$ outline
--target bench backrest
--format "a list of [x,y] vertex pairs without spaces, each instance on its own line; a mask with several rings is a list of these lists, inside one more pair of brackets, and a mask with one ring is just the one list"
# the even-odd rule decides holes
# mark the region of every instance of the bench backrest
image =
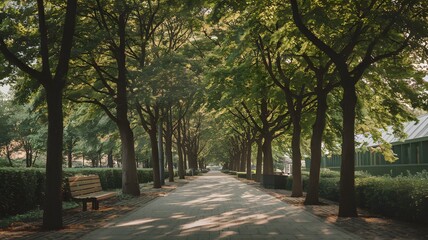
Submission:
[[68,182],[70,190],[71,197],[75,197],[91,193],[102,191],[100,180],[98,175],[90,175],[88,176],[78,176],[70,177],[68,178]]

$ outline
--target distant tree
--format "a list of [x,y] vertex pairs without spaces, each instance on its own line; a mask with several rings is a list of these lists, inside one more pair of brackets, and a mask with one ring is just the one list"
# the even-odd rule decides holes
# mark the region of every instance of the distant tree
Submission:
[[10,166],[11,166],[12,168],[13,164],[11,160],[11,148],[10,144],[13,139],[13,122],[11,118],[11,114],[13,114],[11,110],[11,105],[10,100],[7,100],[5,96],[2,93],[0,96],[1,97],[0,104],[0,146],[8,161]]

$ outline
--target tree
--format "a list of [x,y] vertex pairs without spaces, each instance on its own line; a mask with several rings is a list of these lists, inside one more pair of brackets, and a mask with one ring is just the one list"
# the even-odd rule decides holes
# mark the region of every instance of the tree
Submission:
[[[48,107],[48,129],[47,152],[46,177],[46,198],[43,217],[43,227],[47,229],[58,229],[62,227],[62,200],[61,196],[62,172],[62,142],[63,134],[62,93],[66,83],[66,79],[71,51],[76,19],[77,0],[67,0],[66,5],[54,3],[46,12],[44,0],[38,0],[36,5],[32,5],[24,6],[15,10],[13,7],[21,4],[14,1],[5,1],[2,3],[4,11],[1,19],[1,25],[5,26],[9,25],[13,22],[18,23],[11,26],[24,26],[19,24],[25,15],[31,22],[29,26],[38,31],[38,45],[34,42],[26,42],[25,37],[31,32],[13,31],[18,29],[7,29],[12,31],[10,32],[2,30],[0,33],[0,51],[8,62],[19,69],[33,79],[39,82],[44,88],[46,92],[46,99]],[[50,29],[49,28],[48,20],[51,20],[47,14],[49,10],[57,10],[66,8],[63,27],[56,25],[57,29]],[[55,39],[54,36],[50,36],[49,33],[56,33],[56,30],[62,31],[62,35],[61,39]],[[32,7],[37,8],[37,18],[29,17]],[[28,49],[27,44],[36,47],[40,53],[34,55],[33,49]],[[14,41],[11,39],[25,39],[22,41]],[[55,69],[52,64],[57,61]],[[42,70],[35,70],[38,66]],[[19,12],[20,8],[24,12]]]
[[[132,8],[127,2],[105,2],[98,1],[88,3],[85,10],[85,29],[79,29],[79,34],[84,37],[80,38],[79,46],[82,53],[80,60],[74,67],[75,78],[79,80],[82,86],[74,88],[80,90],[73,93],[70,97],[74,101],[94,104],[101,108],[117,126],[121,141],[122,167],[122,193],[129,194],[135,196],[140,196],[140,191],[137,174],[135,152],[134,137],[128,117],[129,109],[128,103],[129,85],[126,50],[127,46],[127,29]],[[81,90],[85,86],[90,89],[90,94],[86,88]],[[84,74],[79,73],[84,70]],[[93,79],[97,81],[90,81]]]
[[25,167],[32,167],[36,161],[38,153],[42,152],[46,150],[45,145],[45,140],[47,136],[46,121],[47,121],[45,111],[43,111],[45,106],[31,106],[31,103],[23,106],[18,105],[13,107],[13,114],[11,111],[11,118],[13,123],[13,127],[14,139],[17,144],[15,148],[24,149],[25,153]]
[[[426,34],[427,30],[426,26],[425,5],[422,1],[399,1],[388,4],[382,1],[355,1],[340,5],[342,14],[333,16],[332,11],[337,11],[339,6],[333,2],[322,3],[323,7],[317,4],[311,6],[307,5],[300,9],[297,0],[290,0],[294,23],[302,34],[315,46],[323,52],[333,63],[338,72],[343,93],[341,105],[343,113],[342,159],[341,170],[339,216],[346,217],[357,217],[355,197],[354,168],[355,156],[355,121],[356,115],[355,108],[357,103],[356,84],[361,80],[368,69],[375,64],[386,59],[398,56],[405,49],[411,46],[420,46],[418,40]],[[309,16],[318,21],[305,21]],[[322,33],[314,29],[323,29]]]
[[11,120],[11,116],[12,112],[10,110],[11,101],[4,98],[6,97],[2,94],[0,94],[1,99],[0,102],[0,147],[2,148],[2,152],[4,152],[8,160],[10,168],[11,167],[13,166],[10,155],[11,154],[10,145],[10,144],[13,138],[13,133],[12,131],[13,127],[13,123]]

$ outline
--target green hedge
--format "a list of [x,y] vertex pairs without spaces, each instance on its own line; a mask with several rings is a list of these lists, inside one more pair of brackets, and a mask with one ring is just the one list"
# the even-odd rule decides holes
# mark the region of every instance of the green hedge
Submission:
[[240,178],[247,178],[247,173],[245,172],[237,172],[237,177]]
[[379,213],[385,216],[394,217],[406,220],[422,222],[428,222],[428,179],[409,177],[397,177],[393,178],[389,177],[370,177],[364,178],[356,179],[356,192],[358,205],[369,209],[374,212]]
[[0,168],[0,217],[24,212],[41,206],[43,202],[44,183],[45,177],[44,170],[40,169],[5,168]]
[[[411,174],[415,174],[419,172],[426,171],[428,171],[428,164],[384,164],[386,165],[366,166],[356,166],[355,169],[357,171],[362,171],[370,173],[371,175],[378,176],[389,175],[393,177],[398,176],[402,174],[408,175]],[[331,170],[340,171],[340,167],[329,167]]]
[[[39,208],[43,204],[43,200],[45,183],[45,169],[39,168],[0,168],[0,217],[26,212],[26,211]],[[122,186],[122,169],[100,168],[68,168],[63,170],[63,185],[65,189],[66,178],[75,175],[88,175],[95,174],[99,176],[102,187],[104,190],[111,189],[120,189]],[[152,169],[138,169],[137,171],[139,183],[146,183],[152,181],[153,178]],[[168,178],[168,172],[165,172],[165,178]]]
[[[359,207],[366,208],[373,212],[387,216],[409,221],[425,222],[428,223],[428,173],[424,172],[411,176],[402,176],[392,177],[386,176],[382,177],[376,176],[371,176],[364,172],[356,172],[355,184],[356,192],[356,199]],[[339,201],[339,187],[340,177],[338,172],[330,171],[321,171],[320,186],[319,193],[321,197],[334,201]],[[306,175],[302,176],[304,190],[306,191],[309,179]],[[287,189],[291,190],[292,182],[292,178],[287,179]]]
[[[118,168],[68,168],[63,170],[63,176],[64,180],[68,177],[76,175],[90,175],[94,174],[99,176],[102,187],[104,190],[111,189],[117,189],[122,187],[122,170]],[[139,183],[145,183],[149,182],[153,180],[152,169],[137,169],[137,172]],[[165,172],[165,178],[168,178],[168,172]]]

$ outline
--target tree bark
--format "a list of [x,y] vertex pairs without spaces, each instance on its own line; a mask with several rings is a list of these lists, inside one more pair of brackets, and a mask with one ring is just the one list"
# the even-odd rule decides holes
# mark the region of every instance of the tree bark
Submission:
[[159,161],[159,165],[160,181],[161,185],[165,185],[165,180],[164,161],[164,153],[163,144],[162,123],[162,119],[160,119],[159,118],[157,127],[158,135],[158,147]]
[[264,141],[262,146],[263,154],[263,174],[271,175],[274,174],[273,164],[272,149],[272,142],[273,138],[270,132],[264,134]]
[[241,144],[242,145],[242,149],[241,151],[239,167],[238,171],[242,172],[246,171],[245,170],[247,159],[247,145],[244,139]]
[[172,121],[172,116],[171,109],[170,106],[167,110],[166,117],[166,122],[165,141],[165,154],[168,168],[169,182],[174,182],[174,174],[173,163],[172,144],[172,139],[173,135],[172,130],[173,132]]
[[257,144],[257,152],[256,175],[255,180],[256,182],[260,182],[261,180],[262,169],[263,159],[263,151],[262,144],[263,138],[259,137],[256,142]]
[[246,158],[246,170],[247,179],[250,180],[252,179],[252,168],[251,170],[252,163],[251,158],[252,146],[251,141],[250,139],[247,143],[246,151],[247,149]]
[[113,168],[114,163],[113,158],[113,151],[111,148],[108,153],[107,162],[107,164],[109,168]]
[[135,196],[140,196],[140,191],[136,167],[135,149],[133,133],[128,118],[128,104],[127,89],[128,83],[127,76],[125,47],[126,49],[126,30],[125,32],[127,13],[123,12],[119,14],[118,25],[119,46],[114,50],[118,71],[117,89],[116,108],[116,116],[117,120],[116,123],[118,127],[121,141],[122,159],[122,192],[125,194],[129,194]]
[[159,168],[160,170],[159,159],[158,146],[157,133],[157,129],[156,127],[157,123],[152,120],[151,123],[151,127],[149,133],[150,140],[151,144],[152,156],[153,179],[153,187],[156,188],[161,188],[160,173]]
[[341,105],[343,113],[343,124],[342,147],[342,158],[340,178],[340,190],[339,213],[339,217],[358,217],[357,212],[355,196],[355,165],[354,167],[355,159],[355,140],[354,136],[355,128],[355,120],[356,114],[355,110],[357,99],[355,86],[351,78],[346,80],[342,80],[342,86],[344,91]]
[[177,127],[177,144],[178,162],[178,174],[180,179],[185,179],[185,175],[184,158],[182,148],[181,123],[181,119],[179,119]]
[[39,30],[41,33],[41,52],[43,63],[42,78],[37,80],[42,83],[46,91],[46,97],[48,109],[48,130],[47,149],[46,172],[46,195],[43,216],[43,228],[50,230],[61,228],[63,226],[62,215],[62,184],[63,124],[62,101],[62,95],[66,80],[66,75],[68,71],[70,55],[71,55],[72,41],[75,29],[76,20],[77,4],[77,0],[68,0],[67,3],[63,34],[61,42],[61,48],[59,52],[58,61],[54,78],[53,79],[48,64],[49,58],[47,47],[47,42],[43,42],[47,39],[47,29],[42,29],[46,26],[43,1],[38,0],[39,14]]
[[323,134],[325,127],[326,121],[327,101],[327,97],[326,93],[318,93],[317,96],[317,103],[316,118],[312,128],[311,147],[311,164],[310,169],[309,182],[306,196],[304,204],[307,205],[314,205],[319,204],[319,182],[322,151],[321,152]]
[[302,180],[301,175],[301,157],[302,159],[300,146],[301,138],[301,123],[300,125],[301,117],[301,108],[297,107],[298,108],[296,112],[294,112],[294,116],[292,116],[293,120],[293,124],[292,145],[292,174],[293,180],[291,197],[299,197],[303,196]]
[[68,168],[72,168],[72,154],[73,142],[72,140],[68,140],[67,143],[67,158]]
[[62,95],[62,87],[61,83],[55,82],[46,87],[46,95],[48,111],[48,132],[47,149],[46,172],[46,187],[43,220],[43,227],[47,229],[58,229],[63,226],[62,217],[62,151],[63,129]]
[[10,167],[13,167],[13,164],[11,160],[11,155],[10,150],[8,145],[6,145],[6,156],[8,160]]
[[122,193],[135,196],[139,196],[140,192],[137,173],[136,168],[135,153],[133,132],[129,125],[128,121],[122,122],[124,123],[119,122],[119,132],[121,141],[122,159]]

